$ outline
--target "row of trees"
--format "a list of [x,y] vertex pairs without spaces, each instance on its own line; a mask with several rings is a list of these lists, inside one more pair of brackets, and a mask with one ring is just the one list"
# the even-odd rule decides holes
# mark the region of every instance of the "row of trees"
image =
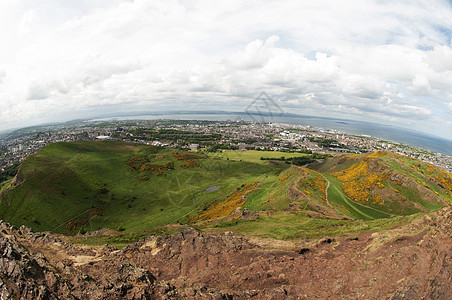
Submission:
[[[309,154],[313,154],[312,150],[305,149],[299,150],[284,149],[280,149],[279,152],[294,153],[300,153]],[[270,148],[266,148],[262,149],[260,148],[255,149],[258,151],[263,151],[274,152],[274,150]]]
[[237,146],[226,144],[218,144],[216,143],[211,146],[206,148],[207,152],[215,153],[216,152],[219,150],[237,150],[240,148]]
[[283,156],[281,157],[269,158],[261,157],[260,160],[269,160],[284,161],[285,163],[300,166],[311,163],[318,159],[323,159],[332,156],[327,154],[313,153],[313,154],[305,156],[297,157],[291,157],[287,158]]

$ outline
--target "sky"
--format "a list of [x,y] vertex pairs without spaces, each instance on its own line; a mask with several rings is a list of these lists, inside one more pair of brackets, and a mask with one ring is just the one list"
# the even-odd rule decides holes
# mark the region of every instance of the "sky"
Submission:
[[244,111],[263,90],[284,112],[358,120],[395,125],[452,139],[452,1],[399,1],[349,0],[289,1],[138,0],[132,1],[110,0],[0,0],[0,130],[50,122],[100,116],[110,113],[124,113],[173,110],[211,110]]

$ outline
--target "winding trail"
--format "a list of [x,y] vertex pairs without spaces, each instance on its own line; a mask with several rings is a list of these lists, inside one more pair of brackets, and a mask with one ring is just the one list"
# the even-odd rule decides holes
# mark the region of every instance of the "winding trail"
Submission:
[[323,177],[325,181],[326,179],[327,185],[325,191],[325,199],[327,203],[330,207],[341,215],[348,217],[351,217],[347,215],[345,213],[341,212],[337,209],[331,205],[328,199],[328,190],[330,186],[330,182],[328,178],[327,178],[322,174],[321,173],[314,170],[311,170]]
[[[322,176],[327,183],[327,185],[325,189],[325,198],[326,202],[330,208],[331,208],[341,216],[344,216],[349,217],[332,206],[328,200],[328,190],[330,186],[330,181],[322,174],[314,170],[309,169],[307,170],[312,171]],[[304,171],[304,168],[299,166],[292,166],[300,170]],[[304,211],[309,204],[311,199],[310,197],[309,199],[303,210]],[[300,192],[297,187],[294,188],[296,189]],[[300,180],[300,179],[301,178],[297,179]]]
[[322,175],[323,178],[327,181],[327,185],[325,191],[325,199],[327,203],[330,207],[334,209],[334,207],[329,203],[328,198],[328,190],[330,186],[330,181]]
[[[333,186],[340,195],[345,202],[356,210],[361,214],[369,218],[369,219],[373,219],[375,218],[367,214],[360,209],[355,206],[358,205],[366,208],[392,217],[396,216],[398,216],[393,214],[379,210],[370,206],[360,203],[355,202],[347,199],[343,192],[339,191],[337,187],[333,185]],[[340,212],[335,208],[332,206],[328,200],[328,189],[330,185],[330,182],[328,178],[321,173],[317,171],[310,169],[309,170],[314,172],[318,174],[324,178],[327,182],[327,187],[325,192],[327,204],[337,212],[341,214],[351,218],[356,219],[356,218],[352,216],[348,216],[348,215],[342,212]],[[297,168],[301,168],[297,166]]]
[[333,186],[340,195],[345,202],[356,210],[361,214],[371,219],[376,219],[370,215],[367,214],[361,210],[355,207],[355,205],[361,206],[374,211],[394,217],[397,216],[397,215],[389,213],[390,212],[385,212],[370,206],[347,199],[346,195],[341,191],[335,186]]

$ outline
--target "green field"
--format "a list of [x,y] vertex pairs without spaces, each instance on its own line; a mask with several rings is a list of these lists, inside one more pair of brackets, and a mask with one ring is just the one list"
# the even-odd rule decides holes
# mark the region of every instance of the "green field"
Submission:
[[[349,155],[330,158],[306,168],[293,166],[277,161],[260,160],[260,156],[268,158],[303,156],[307,154],[263,151],[226,151],[208,154],[136,144],[116,142],[74,142],[52,144],[26,159],[19,169],[14,185],[0,184],[0,218],[18,226],[25,225],[36,231],[50,231],[67,234],[110,228],[116,230],[116,234],[103,237],[79,238],[87,243],[108,243],[121,246],[148,235],[171,233],[187,226],[193,226],[201,230],[222,231],[232,230],[238,233],[283,239],[302,238],[314,238],[325,234],[336,235],[398,224],[407,220],[403,216],[435,210],[448,204],[451,199],[452,176],[434,167],[411,159],[389,155]],[[360,191],[370,199],[355,199],[346,185],[355,184],[370,184],[366,180],[376,174],[383,179]],[[243,208],[256,213],[252,219],[239,219]],[[350,179],[344,179],[344,172],[350,172]],[[371,202],[376,198],[383,199],[384,203]]]
[[216,157],[225,159],[236,160],[250,161],[257,162],[261,162],[260,157],[269,158],[279,158],[283,157],[287,158],[292,157],[301,157],[306,156],[309,154],[299,153],[294,153],[274,151],[266,151],[248,150],[244,151],[230,150],[219,150],[219,152],[213,153],[209,153],[209,157]]

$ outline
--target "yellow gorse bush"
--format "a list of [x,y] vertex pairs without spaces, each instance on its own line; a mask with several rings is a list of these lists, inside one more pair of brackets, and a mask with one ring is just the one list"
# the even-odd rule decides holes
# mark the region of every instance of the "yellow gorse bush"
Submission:
[[196,216],[191,219],[190,218],[190,222],[195,222],[203,220],[205,221],[227,216],[231,214],[235,209],[242,206],[245,202],[245,196],[247,192],[254,190],[258,186],[259,182],[253,182],[244,184],[243,188],[235,190],[231,195],[227,196],[225,200],[219,203],[215,203],[210,205],[206,211],[200,213]]
[[[342,187],[346,195],[356,202],[384,205],[384,201],[380,195],[373,196],[368,192],[378,187],[381,189],[385,187],[382,182],[390,178],[390,172],[379,172],[377,173],[371,170],[369,166],[369,160],[366,159],[354,164],[345,170],[331,174],[334,176],[342,183]],[[383,155],[382,153],[376,152],[368,157],[374,157]]]

